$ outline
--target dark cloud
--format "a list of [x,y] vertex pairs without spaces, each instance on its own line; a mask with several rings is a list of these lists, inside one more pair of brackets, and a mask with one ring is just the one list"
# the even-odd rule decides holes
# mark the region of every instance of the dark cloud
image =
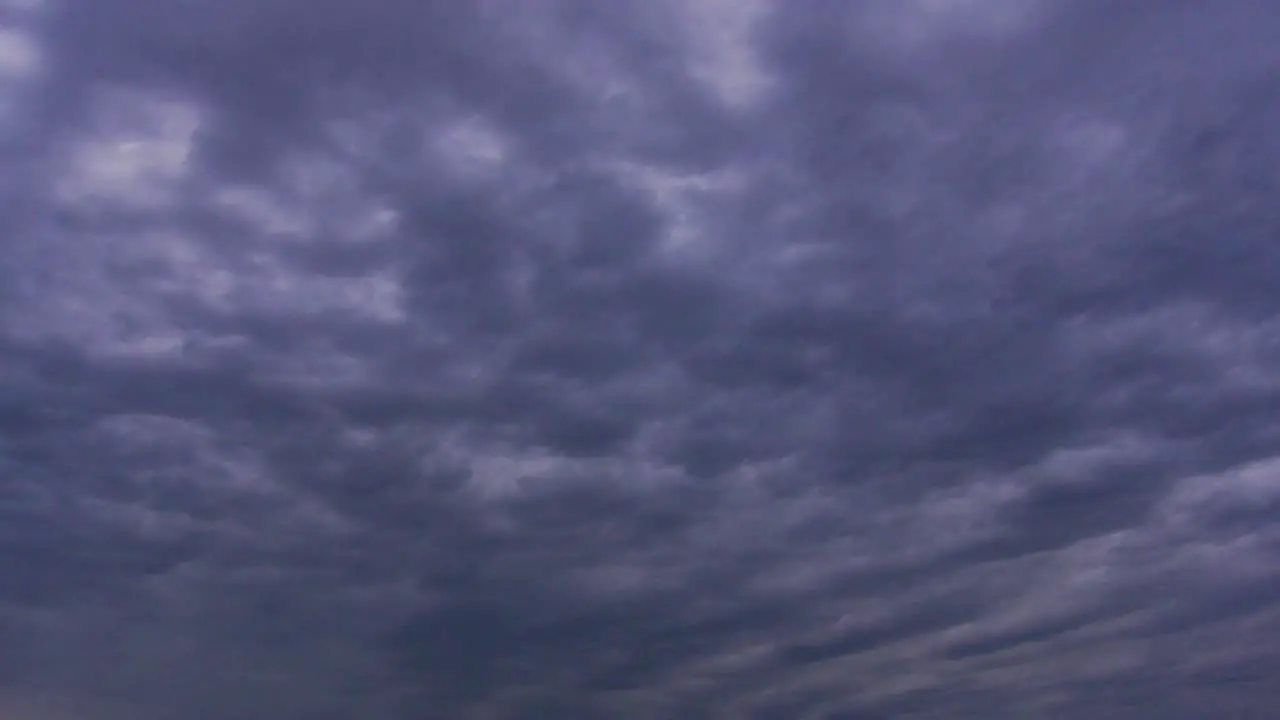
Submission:
[[63,718],[612,717],[1263,717],[1276,700],[1278,465],[1276,251],[1280,89],[1272,40],[1280,15],[1264,1],[1104,3],[1038,0],[593,3],[5,0],[0,10],[0,474],[0,716]]

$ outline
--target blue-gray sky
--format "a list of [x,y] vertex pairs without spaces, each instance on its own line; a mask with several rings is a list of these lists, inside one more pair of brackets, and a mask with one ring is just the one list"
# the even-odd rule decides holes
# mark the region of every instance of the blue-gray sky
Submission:
[[26,720],[445,718],[503,719],[1266,718],[1280,705],[1280,3],[1263,0],[473,0],[4,0],[0,6],[0,718]]

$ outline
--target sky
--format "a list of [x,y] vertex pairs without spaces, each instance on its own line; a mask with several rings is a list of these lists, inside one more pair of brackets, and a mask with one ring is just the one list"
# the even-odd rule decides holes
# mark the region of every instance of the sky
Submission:
[[1260,0],[39,0],[0,0],[0,718],[4,720],[711,719],[1021,718],[1115,720],[1273,717],[1280,700],[1280,3]]

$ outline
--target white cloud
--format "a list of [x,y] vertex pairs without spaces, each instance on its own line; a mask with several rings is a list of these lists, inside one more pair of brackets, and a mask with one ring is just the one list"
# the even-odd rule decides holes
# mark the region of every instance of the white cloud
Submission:
[[697,0],[677,3],[687,35],[693,73],[711,88],[727,106],[734,108],[749,108],[766,98],[773,81],[756,52],[754,35],[760,26],[767,24],[774,9],[772,0]]
[[461,181],[493,179],[495,174],[501,171],[510,158],[511,150],[497,129],[478,116],[454,121],[431,131],[431,144],[435,153]]
[[0,27],[0,83],[26,77],[38,71],[41,65],[41,57],[37,44],[28,34],[16,29]]
[[23,103],[27,100],[27,94],[34,91],[33,86],[43,67],[42,53],[36,41],[27,33],[20,29],[0,27],[0,130],[5,130],[20,117]]
[[100,93],[95,104],[96,123],[69,148],[65,170],[56,183],[56,195],[71,207],[106,211],[125,210],[158,210],[170,207],[180,198],[184,181],[189,177],[189,161],[196,133],[201,123],[201,112],[197,106],[180,100],[162,98],[129,89],[112,89]]
[[925,55],[953,40],[973,38],[987,40],[1003,39],[1031,29],[1041,17],[1047,3],[1043,0],[874,0],[866,5],[857,23],[861,40],[905,56]]

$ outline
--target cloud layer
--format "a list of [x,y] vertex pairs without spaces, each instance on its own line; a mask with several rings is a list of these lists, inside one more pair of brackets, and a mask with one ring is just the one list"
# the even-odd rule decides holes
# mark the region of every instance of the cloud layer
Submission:
[[1280,673],[1280,296],[1280,178],[1279,9],[1260,1],[1103,3],[1056,0],[576,2],[9,0],[0,10],[0,500],[0,716],[26,718],[645,718],[1266,717]]

